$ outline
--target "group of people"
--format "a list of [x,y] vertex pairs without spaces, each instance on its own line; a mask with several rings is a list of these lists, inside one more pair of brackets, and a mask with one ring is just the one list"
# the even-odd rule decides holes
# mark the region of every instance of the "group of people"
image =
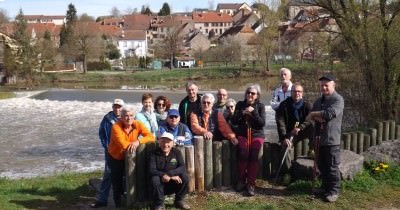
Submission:
[[[193,135],[203,136],[204,140],[221,141],[225,139],[230,140],[233,145],[237,145],[238,175],[238,182],[235,187],[237,191],[244,191],[249,196],[255,196],[255,185],[259,164],[258,154],[265,140],[264,128],[266,115],[265,106],[260,100],[261,94],[260,86],[256,84],[250,85],[245,90],[243,100],[237,102],[228,96],[227,89],[218,89],[216,100],[212,93],[199,94],[197,85],[193,82],[187,82],[186,87],[187,96],[179,103],[178,109],[172,108],[170,100],[164,96],[158,96],[153,103],[153,94],[145,93],[142,97],[142,109],[138,112],[133,106],[125,105],[123,99],[115,99],[110,112],[105,115],[100,125],[99,134],[105,157],[105,168],[101,186],[95,203],[91,204],[92,208],[107,206],[109,191],[112,185],[115,206],[120,208],[123,191],[124,160],[126,152],[134,153],[139,145],[157,141],[158,147],[149,156],[148,161],[152,196],[154,204],[153,209],[164,209],[164,195],[175,193],[175,207],[181,209],[191,209],[183,200],[187,192],[188,179],[182,155],[175,149],[173,145],[192,145]],[[313,105],[303,100],[303,88],[299,83],[291,84],[291,70],[284,68],[280,70],[281,80],[281,86],[274,91],[270,106],[276,111],[276,120],[280,142],[283,148],[290,147],[296,142],[306,138],[313,139],[314,133],[319,136],[320,141],[315,149],[319,151],[318,164],[322,179],[322,186],[317,192],[329,201],[336,200],[339,191],[340,179],[338,168],[339,162],[339,148],[341,120],[343,112],[343,99],[335,90],[335,79],[330,75],[319,78],[322,95]],[[289,172],[291,159],[286,159],[286,171]]]

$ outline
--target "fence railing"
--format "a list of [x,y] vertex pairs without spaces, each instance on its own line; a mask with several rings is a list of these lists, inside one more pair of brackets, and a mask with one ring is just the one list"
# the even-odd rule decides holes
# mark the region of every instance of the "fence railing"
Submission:
[[[227,140],[217,141],[204,140],[202,136],[194,136],[194,146],[176,146],[184,158],[189,179],[188,192],[201,192],[215,188],[229,187],[237,183],[237,159],[236,155],[237,147],[232,144]],[[148,201],[151,196],[149,191],[150,181],[148,174],[147,157],[150,152],[155,149],[156,143],[140,145],[135,154],[127,154],[125,159],[127,199],[127,205],[132,206],[138,203]],[[389,120],[390,121],[378,122],[376,128],[370,128],[367,133],[363,132],[347,132],[342,134],[341,145],[342,149],[350,150],[359,154],[366,150],[371,146],[379,145],[383,141],[400,139],[400,125],[396,125],[395,121]],[[258,178],[266,180],[272,178],[275,174],[280,164],[281,148],[278,144],[274,143],[265,142],[262,146],[258,155],[260,164]],[[308,145],[309,140],[306,139],[294,145],[293,160],[300,156],[306,156],[309,150]]]

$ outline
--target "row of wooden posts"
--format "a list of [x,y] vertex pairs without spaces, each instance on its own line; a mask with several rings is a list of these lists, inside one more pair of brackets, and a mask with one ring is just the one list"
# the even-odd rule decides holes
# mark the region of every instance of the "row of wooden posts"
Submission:
[[[189,192],[201,192],[215,188],[229,187],[237,183],[237,157],[236,155],[237,147],[231,144],[228,140],[218,141],[214,141],[204,140],[202,136],[195,136],[193,142],[194,146],[176,146],[184,158],[189,179],[189,183],[188,188]],[[136,203],[145,201],[151,197],[149,192],[150,178],[148,175],[147,157],[150,151],[154,150],[156,144],[149,144],[145,145],[140,145],[135,154],[127,154],[125,159],[126,171],[127,205],[131,206]],[[377,128],[368,129],[368,133],[358,132],[342,133],[341,147],[359,154],[371,146],[378,145],[385,141],[389,140],[400,139],[400,125],[396,125],[395,121],[377,122]],[[264,142],[258,156],[260,164],[258,178],[266,180],[272,178],[279,167],[280,161],[281,147],[275,143]],[[294,145],[293,159],[299,156],[305,156],[308,152],[308,141],[310,140],[306,139]]]

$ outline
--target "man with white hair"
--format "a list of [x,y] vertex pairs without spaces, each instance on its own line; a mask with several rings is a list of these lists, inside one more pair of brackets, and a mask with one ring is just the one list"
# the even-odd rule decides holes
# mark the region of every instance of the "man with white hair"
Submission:
[[281,68],[280,71],[280,76],[281,82],[279,86],[274,91],[270,103],[273,110],[274,108],[275,112],[278,108],[280,103],[291,96],[291,92],[292,86],[291,77],[292,77],[290,69],[286,68]]
[[116,123],[121,116],[121,110],[124,105],[124,101],[121,99],[115,99],[112,105],[112,111],[109,112],[104,116],[99,128],[99,135],[100,141],[104,149],[105,157],[105,164],[102,181],[95,203],[90,204],[90,208],[98,208],[107,206],[108,197],[111,186],[111,171],[107,163],[108,158],[108,146],[110,142],[111,133],[111,129],[114,123]]

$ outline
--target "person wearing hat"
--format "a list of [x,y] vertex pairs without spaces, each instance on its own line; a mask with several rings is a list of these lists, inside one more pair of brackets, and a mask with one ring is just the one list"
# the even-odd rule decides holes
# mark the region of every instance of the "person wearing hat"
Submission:
[[306,121],[315,121],[315,136],[318,136],[319,142],[314,143],[316,151],[318,163],[318,168],[320,172],[320,176],[322,181],[320,188],[314,192],[315,195],[320,196],[327,202],[334,202],[338,199],[340,187],[340,173],[339,169],[340,159],[340,147],[341,129],[344,105],[344,98],[335,91],[335,76],[328,74],[330,75],[325,75],[319,78],[320,86],[320,90],[323,95],[314,102],[312,110],[306,118]]
[[109,167],[107,163],[108,157],[108,146],[110,142],[111,133],[111,129],[114,123],[118,121],[121,116],[121,110],[124,105],[124,101],[121,99],[115,99],[112,105],[112,111],[108,112],[103,118],[100,124],[99,131],[99,137],[101,144],[104,149],[105,159],[105,164],[102,181],[100,187],[99,191],[96,197],[96,202],[89,205],[92,208],[96,208],[103,207],[107,206],[108,197],[111,186],[111,172]]
[[181,145],[193,145],[192,138],[193,140],[193,136],[188,126],[181,122],[180,123],[180,118],[179,111],[176,109],[170,109],[167,114],[166,123],[160,126],[159,128],[159,132],[158,136],[161,136],[164,132],[168,132],[173,134],[176,144]]
[[156,210],[164,209],[164,195],[175,194],[174,206],[179,209],[190,209],[190,206],[185,203],[184,200],[188,190],[188,178],[182,154],[178,150],[174,148],[175,138],[173,134],[165,131],[159,138],[159,147],[152,152],[149,157],[149,173],[151,177],[152,195],[154,204],[153,209]]

